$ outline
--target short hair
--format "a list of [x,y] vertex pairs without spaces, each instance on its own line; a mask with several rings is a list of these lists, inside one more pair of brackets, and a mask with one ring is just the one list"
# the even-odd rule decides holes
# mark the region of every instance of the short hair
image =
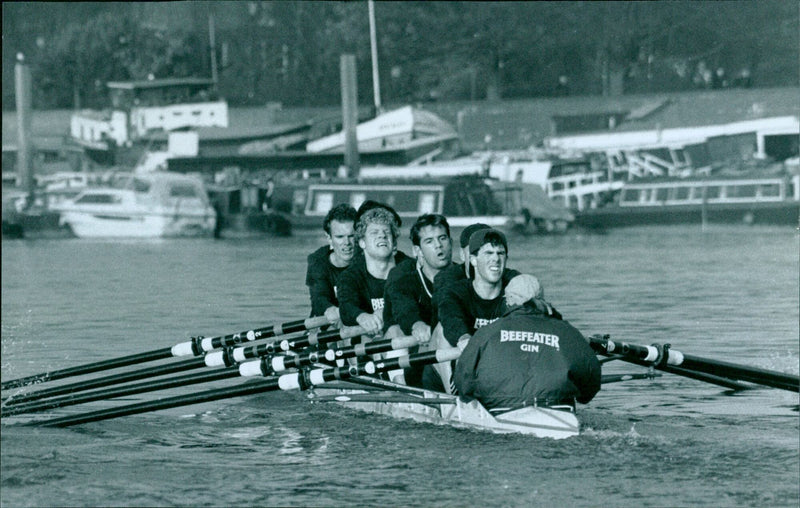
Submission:
[[359,207],[356,213],[356,222],[359,221],[363,214],[372,209],[377,208],[383,208],[389,211],[392,215],[397,224],[398,228],[402,226],[402,221],[398,213],[391,207],[385,204],[372,200],[365,200]]
[[394,241],[396,241],[399,235],[399,228],[395,219],[391,212],[382,206],[371,209],[365,212],[356,223],[355,231],[357,239],[363,239],[365,235],[368,224],[376,224],[389,225],[391,229],[391,233]]
[[420,230],[425,227],[432,226],[434,227],[439,226],[444,228],[448,237],[450,237],[450,229],[447,220],[443,215],[437,214],[425,214],[420,216],[410,229],[410,238],[414,246],[419,246],[420,240]]
[[350,222],[355,223],[356,219],[356,210],[348,204],[344,203],[336,206],[327,213],[323,221],[323,228],[326,233],[330,235],[331,229],[330,223],[335,220],[336,221],[345,223]]

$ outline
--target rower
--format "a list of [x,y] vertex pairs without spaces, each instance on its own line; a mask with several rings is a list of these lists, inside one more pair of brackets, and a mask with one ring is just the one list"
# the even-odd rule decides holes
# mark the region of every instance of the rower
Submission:
[[[424,214],[411,226],[410,235],[413,252],[416,259],[407,259],[391,270],[387,279],[384,294],[384,321],[387,326],[397,325],[403,335],[416,337],[422,345],[430,341],[433,322],[433,307],[432,300],[434,288],[433,281],[437,274],[452,264],[452,242],[450,236],[450,228],[446,218],[438,214]],[[405,369],[405,382],[410,385],[422,387],[423,368]],[[410,352],[415,353],[420,348],[414,347]]]
[[[383,319],[384,303],[384,288],[389,271],[408,257],[402,252],[397,250],[397,239],[399,235],[399,226],[388,207],[381,206],[366,211],[356,223],[356,235],[359,245],[363,251],[363,261],[357,259],[343,272],[339,281],[339,298],[341,322],[347,326],[361,326],[368,335],[376,335],[388,331]],[[391,378],[403,373],[391,372]]]
[[306,285],[308,286],[311,303],[311,317],[324,315],[332,324],[338,324],[340,318],[337,294],[337,286],[340,275],[350,264],[355,254],[355,240],[354,225],[356,218],[356,210],[348,204],[340,204],[330,210],[326,215],[323,221],[323,228],[328,245],[319,248],[308,256],[307,263]]
[[601,377],[600,365],[591,347],[578,330],[558,317],[544,314],[541,286],[535,276],[524,274],[513,278],[505,289],[506,312],[500,319],[476,331],[463,350],[454,372],[454,383],[460,395],[477,399],[490,411],[499,413],[527,406],[574,405],[574,400],[584,404],[589,402],[600,389]]
[[[440,323],[435,329],[431,339],[431,347],[437,349],[457,347],[463,350],[471,336],[477,329],[490,323],[502,316],[503,304],[503,278],[507,257],[507,241],[505,235],[496,229],[489,228],[479,230],[471,235],[468,245],[470,254],[469,263],[474,273],[474,278],[454,281],[443,287],[437,288],[436,297],[437,314]],[[441,378],[441,382],[448,393],[454,393],[451,385],[452,367],[449,363],[434,366]]]

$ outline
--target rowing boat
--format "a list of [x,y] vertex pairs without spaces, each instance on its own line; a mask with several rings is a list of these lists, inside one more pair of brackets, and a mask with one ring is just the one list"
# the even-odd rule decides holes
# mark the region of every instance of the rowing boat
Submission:
[[[361,411],[422,422],[501,433],[517,433],[556,439],[568,438],[579,434],[580,425],[573,405],[544,406],[530,406],[494,415],[476,400],[469,400],[453,395],[398,384],[384,380],[360,376],[338,385],[326,384],[309,390],[308,396],[312,403],[332,402]],[[355,388],[354,384],[362,385]]]

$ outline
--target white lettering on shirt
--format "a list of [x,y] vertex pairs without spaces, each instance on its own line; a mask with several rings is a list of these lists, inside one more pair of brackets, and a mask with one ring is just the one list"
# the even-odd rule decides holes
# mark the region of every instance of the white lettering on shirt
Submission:
[[[500,342],[523,342],[541,344],[549,346],[554,348],[560,350],[559,342],[560,338],[557,335],[534,332],[513,330],[501,330],[500,337]],[[531,349],[520,348],[524,351],[531,351]],[[538,352],[538,347],[536,347],[534,351]]]
[[476,318],[474,323],[474,327],[476,330],[491,323],[495,321],[500,318],[487,319],[483,318]]
[[384,298],[382,297],[380,298],[373,298],[371,299],[371,303],[373,311],[374,312],[381,310],[384,308]]

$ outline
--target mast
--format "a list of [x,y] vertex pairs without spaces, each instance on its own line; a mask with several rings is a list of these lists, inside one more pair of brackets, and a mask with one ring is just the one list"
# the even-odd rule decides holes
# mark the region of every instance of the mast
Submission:
[[382,109],[381,103],[379,74],[376,33],[374,7],[374,0],[368,0],[370,38],[373,84],[374,102],[376,115],[380,113]]
[[209,34],[210,56],[211,73],[211,77],[214,83],[215,89],[218,85],[218,78],[217,63],[215,43],[215,32],[214,19],[213,14],[209,14],[208,20],[209,26]]
[[29,67],[25,61],[23,53],[18,53],[15,68],[16,109],[18,145],[17,150],[17,162],[18,180],[21,187],[28,192],[25,208],[30,208],[34,201],[34,189],[35,191],[31,147],[31,79]]

